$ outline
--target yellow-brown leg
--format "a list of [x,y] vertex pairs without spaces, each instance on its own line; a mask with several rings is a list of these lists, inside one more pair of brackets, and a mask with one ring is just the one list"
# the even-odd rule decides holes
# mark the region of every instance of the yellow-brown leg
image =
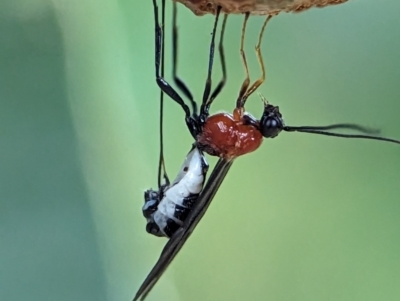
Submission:
[[242,29],[241,39],[241,43],[240,52],[243,64],[245,69],[246,77],[242,84],[236,104],[237,109],[238,108],[243,108],[244,104],[245,103],[242,103],[243,96],[244,96],[247,90],[250,83],[250,80],[248,67],[246,58],[244,50],[244,40],[246,27],[248,19],[250,15],[249,13],[246,13]]
[[266,26],[268,22],[272,17],[270,14],[266,19],[263,25],[260,33],[259,36],[258,42],[255,48],[258,61],[261,68],[262,73],[260,78],[255,81],[246,92],[243,97],[242,101],[243,105],[243,107],[248,97],[257,90],[260,85],[265,81],[265,68],[261,52],[261,45],[262,39]]

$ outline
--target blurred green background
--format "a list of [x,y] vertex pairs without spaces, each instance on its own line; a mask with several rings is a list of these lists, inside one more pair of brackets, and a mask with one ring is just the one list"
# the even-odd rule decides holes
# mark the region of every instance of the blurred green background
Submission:
[[[0,8],[0,301],[41,300],[129,301],[155,262],[166,240],[147,235],[141,211],[144,189],[157,186],[158,134],[158,91],[154,79],[154,27],[151,1],[124,1],[1,0]],[[148,300],[263,300],[285,301],[338,300],[400,300],[400,150],[398,146],[378,142],[341,139],[295,133],[282,133],[278,139],[265,141],[260,150],[236,161],[208,212],[184,248],[149,296]],[[262,47],[267,69],[267,81],[260,90],[272,104],[279,105],[288,125],[317,125],[338,122],[354,122],[381,128],[386,136],[400,138],[400,3],[396,0],[351,1],[342,5],[295,14],[281,14],[268,25]],[[191,88],[197,99],[201,98],[206,75],[208,48],[213,16],[196,17],[180,4],[179,9],[180,38],[179,74]],[[239,38],[243,16],[228,17],[226,40],[228,83],[212,110],[232,110],[244,74],[239,55]],[[166,161],[171,178],[178,170],[192,140],[184,124],[182,110],[166,98]],[[246,47],[252,80],[260,73],[253,49],[264,18],[254,17],[249,20]],[[262,105],[257,95],[249,99],[247,109],[256,116],[261,115]],[[214,75],[215,83],[221,74],[217,59]],[[167,61],[171,56],[169,29]],[[170,65],[168,61],[166,74],[170,78]]]

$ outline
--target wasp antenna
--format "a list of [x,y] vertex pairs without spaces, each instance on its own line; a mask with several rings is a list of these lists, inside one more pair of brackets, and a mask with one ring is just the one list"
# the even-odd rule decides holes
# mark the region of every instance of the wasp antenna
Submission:
[[393,139],[384,137],[368,135],[346,134],[334,133],[321,130],[309,129],[306,127],[295,127],[285,126],[282,130],[289,132],[299,132],[315,134],[329,136],[345,138],[364,139],[375,140],[389,142],[397,144],[400,144],[400,140]]
[[304,130],[308,130],[317,131],[315,130],[323,131],[339,129],[350,130],[357,131],[366,134],[373,134],[377,135],[381,133],[380,129],[366,127],[358,124],[348,123],[341,123],[337,124],[333,124],[325,126],[309,126],[291,127],[287,127],[291,129],[296,129],[297,131]]

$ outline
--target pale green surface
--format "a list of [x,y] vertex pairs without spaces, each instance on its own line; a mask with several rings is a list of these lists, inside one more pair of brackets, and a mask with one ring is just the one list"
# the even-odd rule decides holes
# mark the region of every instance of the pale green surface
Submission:
[[[92,300],[129,301],[157,258],[166,240],[147,235],[141,212],[143,189],[156,186],[158,93],[154,80],[153,19],[151,1],[49,1],[2,0],[0,7],[0,301],[39,300]],[[265,142],[258,152],[237,160],[204,219],[171,267],[149,296],[148,300],[271,300],[275,301],[400,300],[400,147],[388,144],[283,133],[279,138]],[[312,10],[297,15],[283,14],[272,20],[266,31],[263,47],[267,69],[267,84],[259,90],[274,104],[279,104],[288,125],[309,125],[349,121],[382,128],[385,135],[400,138],[400,36],[399,1],[353,1],[336,7]],[[180,72],[199,100],[206,74],[208,44],[213,20],[211,16],[198,18],[180,6],[181,41]],[[212,111],[232,109],[244,73],[237,53],[242,16],[234,16],[228,22],[226,45],[229,76],[228,85]],[[192,140],[184,126],[181,109],[167,99],[166,158],[171,177],[177,171]],[[263,18],[252,18],[249,23],[247,51],[253,80],[260,74],[253,50]],[[248,109],[257,117],[261,111],[261,102],[254,96],[249,99]],[[216,63],[214,81],[218,80],[221,71]]]

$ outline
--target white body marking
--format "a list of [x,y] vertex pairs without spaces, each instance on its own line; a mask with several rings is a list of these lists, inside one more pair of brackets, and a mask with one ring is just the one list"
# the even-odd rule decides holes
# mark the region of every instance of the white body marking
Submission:
[[193,196],[194,197],[202,191],[208,166],[204,156],[195,146],[188,154],[177,176],[170,186],[164,188],[163,197],[158,204],[157,209],[152,215],[149,220],[157,224],[160,230],[164,235],[162,236],[169,236],[164,230],[167,226],[168,220],[172,220],[181,227],[184,222],[175,216],[177,210],[177,205],[181,206],[181,207],[190,209],[184,202],[186,198]]

